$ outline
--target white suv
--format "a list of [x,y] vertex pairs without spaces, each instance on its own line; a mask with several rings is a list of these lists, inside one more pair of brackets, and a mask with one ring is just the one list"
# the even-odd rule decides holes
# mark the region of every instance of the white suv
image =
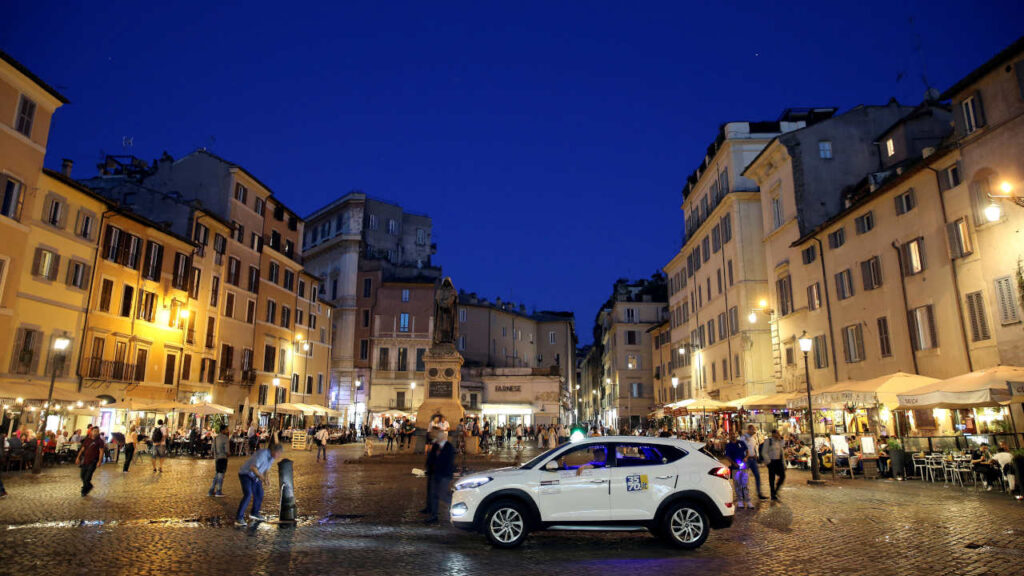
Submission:
[[702,450],[703,444],[675,439],[622,436],[587,438],[557,447],[516,468],[497,469],[468,476],[456,483],[450,512],[453,525],[464,529],[482,531],[494,546],[508,548],[520,545],[529,531],[541,529],[584,530],[649,530],[679,548],[693,549],[703,544],[712,528],[725,528],[732,524],[734,512],[729,469]]

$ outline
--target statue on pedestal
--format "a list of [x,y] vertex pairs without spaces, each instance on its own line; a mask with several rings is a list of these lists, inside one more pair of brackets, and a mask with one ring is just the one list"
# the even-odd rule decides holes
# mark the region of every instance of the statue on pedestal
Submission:
[[433,341],[433,345],[449,345],[454,346],[457,340],[457,294],[450,277],[445,277],[437,291],[435,300]]

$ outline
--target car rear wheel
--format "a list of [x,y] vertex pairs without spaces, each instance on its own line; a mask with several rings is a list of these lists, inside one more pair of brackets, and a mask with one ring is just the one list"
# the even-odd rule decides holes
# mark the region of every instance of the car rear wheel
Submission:
[[695,549],[701,546],[706,540],[710,531],[709,519],[703,509],[699,506],[690,502],[684,501],[669,506],[665,511],[661,520],[660,532],[669,543],[677,548],[688,549]]
[[493,546],[501,548],[513,548],[519,546],[526,537],[528,532],[527,511],[525,506],[520,502],[513,500],[504,500],[493,503],[484,518],[484,532]]

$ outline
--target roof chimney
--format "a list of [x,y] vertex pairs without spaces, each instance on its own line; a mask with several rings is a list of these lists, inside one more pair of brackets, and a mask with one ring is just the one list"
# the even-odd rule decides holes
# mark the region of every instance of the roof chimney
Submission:
[[69,178],[71,177],[71,173],[73,164],[73,160],[66,158],[62,159],[62,166],[61,173],[65,176]]

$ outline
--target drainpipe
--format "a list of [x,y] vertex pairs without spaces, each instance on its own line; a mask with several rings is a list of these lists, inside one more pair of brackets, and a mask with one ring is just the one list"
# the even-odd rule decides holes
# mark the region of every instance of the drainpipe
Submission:
[[824,292],[830,343],[832,364],[835,382],[839,382],[838,371],[833,321],[829,292],[825,261],[825,255],[823,245],[820,239],[816,234],[813,238],[818,247],[820,265],[822,277],[822,283]]
[[93,260],[92,271],[93,276],[90,280],[90,284],[83,322],[82,331],[82,336],[80,340],[78,359],[76,363],[76,375],[78,380],[77,391],[81,393],[83,381],[83,375],[81,369],[81,363],[84,353],[86,342],[89,315],[91,306],[99,257],[99,253],[102,240],[104,222],[108,214],[115,213],[111,210],[107,210],[102,213],[98,228],[97,243],[95,247]]
[[904,269],[902,251],[894,240],[891,244],[897,255],[898,264],[900,272],[901,288],[904,310],[904,315],[906,319],[908,338],[912,354],[912,358],[915,374],[919,374],[919,369],[916,354],[916,350],[910,324],[909,311],[909,307],[906,288],[905,277],[903,273]]
[[[970,352],[966,328],[966,324],[962,304],[962,298],[958,278],[958,273],[956,259],[954,259],[950,262],[951,266],[951,275],[957,303],[957,309],[960,326],[961,338],[967,362],[968,372],[973,372],[973,361]],[[944,225],[948,226],[949,221],[941,183],[941,177],[939,171],[929,166],[925,166],[934,173],[936,180],[938,195],[942,212]]]

